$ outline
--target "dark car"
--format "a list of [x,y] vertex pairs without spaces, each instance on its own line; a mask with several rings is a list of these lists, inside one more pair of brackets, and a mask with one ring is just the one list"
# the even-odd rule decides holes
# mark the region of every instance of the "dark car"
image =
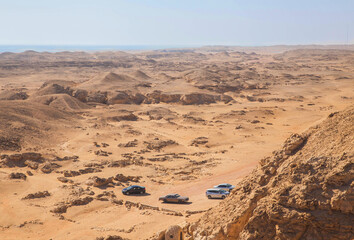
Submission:
[[184,203],[188,202],[189,198],[187,197],[183,197],[178,194],[170,194],[159,198],[160,201],[174,203]]
[[123,189],[122,192],[124,195],[135,194],[142,194],[146,193],[146,191],[145,187],[136,185],[133,185]]

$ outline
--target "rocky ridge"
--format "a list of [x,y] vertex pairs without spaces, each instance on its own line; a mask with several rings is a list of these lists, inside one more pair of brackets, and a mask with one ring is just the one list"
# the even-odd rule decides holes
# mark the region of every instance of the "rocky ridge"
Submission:
[[[233,239],[341,239],[352,239],[354,235],[353,223],[354,219],[354,162],[354,134],[354,106],[345,111],[338,113],[333,113],[321,124],[311,128],[302,134],[293,134],[285,142],[281,150],[273,152],[272,156],[262,159],[257,168],[236,187],[230,197],[205,213],[198,221],[186,224],[183,229],[185,239],[206,239],[210,240]],[[166,239],[164,234],[160,234],[156,239]]]

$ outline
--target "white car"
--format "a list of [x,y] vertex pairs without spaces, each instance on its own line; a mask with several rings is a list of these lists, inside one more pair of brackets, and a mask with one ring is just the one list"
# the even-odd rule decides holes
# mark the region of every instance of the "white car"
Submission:
[[216,186],[214,186],[214,188],[221,189],[225,190],[229,192],[235,188],[236,187],[230,184],[224,183],[222,184],[220,184]]
[[216,198],[224,199],[225,198],[230,194],[229,192],[222,189],[221,189],[211,188],[213,189],[209,189],[206,191],[206,195],[209,199]]

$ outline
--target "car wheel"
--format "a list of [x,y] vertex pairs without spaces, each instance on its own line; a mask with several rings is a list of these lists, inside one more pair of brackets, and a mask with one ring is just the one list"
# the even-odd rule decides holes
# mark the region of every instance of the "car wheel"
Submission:
[[206,196],[209,198],[207,199],[211,199],[211,196],[210,195]]
[[140,191],[140,194],[143,194],[144,192],[145,191]]
[[178,203],[183,203],[183,201],[182,200],[178,200]]
[[225,199],[225,196],[223,194],[222,199]]
[[126,192],[126,195],[129,195],[129,192]]

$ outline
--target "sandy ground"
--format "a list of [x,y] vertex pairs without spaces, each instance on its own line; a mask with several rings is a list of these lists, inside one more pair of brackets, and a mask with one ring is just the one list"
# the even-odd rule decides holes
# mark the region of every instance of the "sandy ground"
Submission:
[[[59,56],[31,53],[6,56],[0,55],[1,114],[3,118],[0,133],[5,136],[20,138],[21,149],[13,150],[1,146],[2,164],[0,171],[0,239],[94,239],[101,236],[117,235],[130,239],[146,239],[173,224],[179,224],[196,219],[206,210],[218,204],[222,200],[208,200],[205,195],[205,190],[224,181],[235,185],[254,168],[259,160],[278,148],[291,133],[301,132],[321,121],[332,112],[341,110],[353,103],[354,52],[350,51],[324,50],[289,51],[282,54],[242,54],[234,52],[202,52],[176,53],[146,52],[133,54],[113,53],[103,53],[98,56],[79,56],[66,53]],[[205,94],[223,94],[232,97],[233,101],[184,105],[179,103],[121,104],[78,103],[61,92],[45,92],[42,84],[49,80],[73,81],[69,88],[91,91],[108,91],[108,96],[118,89],[145,94],[158,90],[170,94],[200,93]],[[32,169],[27,166],[11,167],[5,165],[6,155],[25,152],[37,152],[42,154],[46,162],[60,164],[49,173],[41,171],[42,165],[37,169]],[[90,177],[110,178],[118,174],[141,177],[137,183],[115,180],[111,183],[98,187],[88,185]],[[188,204],[171,204],[158,202],[158,198],[169,193],[178,193],[191,199]],[[121,193],[121,189],[132,184],[144,185],[148,193],[141,196],[126,196]],[[96,171],[66,178],[73,182],[63,183],[56,178],[64,176],[65,171],[76,171],[91,167]],[[9,100],[9,93],[26,92],[30,98],[23,100]],[[51,196],[22,200],[26,195],[47,190]],[[62,202],[72,205],[63,213],[51,212]],[[8,178],[13,171],[27,174],[26,180]],[[72,204],[74,199],[92,197],[91,201],[81,205]],[[60,97],[58,101],[43,102],[42,98],[55,94]],[[78,156],[77,160],[54,161],[56,157]],[[128,166],[112,166],[115,161],[128,161]],[[197,137],[204,137],[205,142],[192,144]],[[148,82],[152,86],[141,88],[135,85]],[[122,145],[132,141],[137,146],[127,147]],[[106,192],[105,200],[96,196]],[[238,88],[229,87],[237,81]],[[43,104],[39,111],[36,104]],[[142,71],[148,78],[136,71]],[[132,113],[137,118],[130,118]]]

